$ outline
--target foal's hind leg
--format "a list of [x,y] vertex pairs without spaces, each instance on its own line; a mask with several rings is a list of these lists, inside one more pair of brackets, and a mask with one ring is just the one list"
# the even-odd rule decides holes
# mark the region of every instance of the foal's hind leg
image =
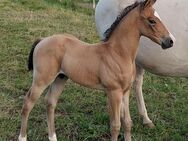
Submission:
[[21,118],[21,128],[19,137],[19,141],[26,141],[27,139],[26,133],[27,125],[29,114],[34,106],[34,105],[39,97],[40,97],[42,93],[47,87],[55,78],[56,77],[55,75],[57,74],[53,73],[52,75],[42,73],[38,73],[36,72],[33,78],[33,82],[32,85],[30,89],[25,97],[22,109]]
[[130,114],[129,106],[129,102],[130,90],[128,90],[123,96],[122,100],[121,111],[121,123],[124,129],[124,135],[125,141],[131,141],[131,134],[132,122]]
[[67,77],[64,76],[64,78],[57,77],[53,83],[51,85],[49,91],[48,89],[48,93],[45,98],[47,105],[47,115],[48,119],[47,120],[48,124],[49,140],[52,141],[57,141],[55,130],[54,119],[54,113],[58,99],[62,91],[67,80]]
[[146,127],[153,128],[154,126],[154,125],[150,119],[149,119],[145,105],[144,99],[142,91],[143,79],[144,72],[143,68],[139,67],[141,66],[136,65],[136,78],[134,84],[135,89],[136,93],[137,104],[138,106],[139,113],[143,119],[143,123]]

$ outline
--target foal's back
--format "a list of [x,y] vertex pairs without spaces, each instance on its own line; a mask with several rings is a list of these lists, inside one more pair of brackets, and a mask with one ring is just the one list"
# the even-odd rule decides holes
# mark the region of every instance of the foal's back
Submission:
[[[85,86],[95,88],[99,87],[99,75],[98,77],[100,63],[105,51],[104,52],[105,45],[103,43],[95,44],[89,44],[81,41],[75,37],[71,35],[67,34],[58,34],[60,35],[55,35],[45,38],[38,44],[36,49],[35,50],[34,59],[38,61],[34,61],[34,65],[37,69],[37,70],[45,68],[44,65],[47,66],[51,69],[56,68],[58,68],[58,70],[54,70],[54,72],[58,71],[56,72],[62,73],[68,76],[69,78],[78,83]],[[50,65],[54,65],[49,67],[49,63],[50,60]],[[40,65],[43,64],[42,66]],[[59,65],[58,67],[56,66]],[[43,71],[45,70],[40,70]]]

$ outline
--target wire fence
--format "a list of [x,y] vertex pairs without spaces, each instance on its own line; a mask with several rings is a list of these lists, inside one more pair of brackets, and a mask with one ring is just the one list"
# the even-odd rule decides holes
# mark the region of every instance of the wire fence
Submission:
[[92,3],[93,7],[94,10],[96,6],[96,3],[100,0],[80,0],[80,2],[85,2]]
[[92,6],[94,10],[96,6],[96,5],[99,0],[77,0],[78,2],[89,3],[93,5],[94,6]]

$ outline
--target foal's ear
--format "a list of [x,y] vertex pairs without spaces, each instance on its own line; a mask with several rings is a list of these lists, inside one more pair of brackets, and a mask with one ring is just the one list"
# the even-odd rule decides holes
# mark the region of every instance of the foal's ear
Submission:
[[144,10],[146,8],[153,6],[154,4],[157,0],[145,0],[142,4],[142,10]]

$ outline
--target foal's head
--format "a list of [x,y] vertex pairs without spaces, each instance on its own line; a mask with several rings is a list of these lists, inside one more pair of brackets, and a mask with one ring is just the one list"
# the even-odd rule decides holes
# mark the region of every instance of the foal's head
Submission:
[[140,4],[140,20],[139,25],[141,33],[141,34],[149,38],[158,44],[162,46],[163,49],[165,49],[169,48],[173,46],[173,40],[171,38],[169,33],[162,22],[160,20],[157,14],[152,6],[158,0],[146,0]]

